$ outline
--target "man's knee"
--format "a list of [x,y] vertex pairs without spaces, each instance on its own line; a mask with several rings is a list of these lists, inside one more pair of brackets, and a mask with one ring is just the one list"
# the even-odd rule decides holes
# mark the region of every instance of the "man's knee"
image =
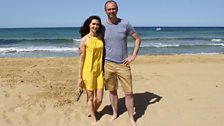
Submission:
[[126,94],[125,92],[125,97],[133,97],[133,93],[131,92],[127,92]]
[[110,91],[110,94],[115,95],[117,95],[117,90],[112,90],[114,91]]

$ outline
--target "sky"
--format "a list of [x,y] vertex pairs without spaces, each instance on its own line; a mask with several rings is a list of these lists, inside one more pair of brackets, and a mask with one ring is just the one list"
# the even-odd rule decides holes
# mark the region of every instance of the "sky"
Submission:
[[[133,26],[197,26],[224,26],[224,0],[116,0],[119,5],[118,17],[128,20]],[[78,27],[82,25],[85,19],[92,15],[96,15],[100,16],[103,21],[107,18],[104,9],[104,4],[107,0],[0,0],[0,28],[9,28],[44,27]]]

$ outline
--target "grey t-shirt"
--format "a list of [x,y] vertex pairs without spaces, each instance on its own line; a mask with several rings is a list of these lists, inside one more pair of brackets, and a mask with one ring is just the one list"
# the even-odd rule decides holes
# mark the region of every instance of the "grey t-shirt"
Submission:
[[134,28],[131,25],[128,21],[121,19],[120,18],[116,24],[109,24],[106,20],[103,24],[105,29],[104,33],[105,47],[106,51],[106,55],[105,59],[108,61],[114,61],[112,62],[122,63],[123,60],[128,57],[127,39],[129,34],[131,34],[135,32]]

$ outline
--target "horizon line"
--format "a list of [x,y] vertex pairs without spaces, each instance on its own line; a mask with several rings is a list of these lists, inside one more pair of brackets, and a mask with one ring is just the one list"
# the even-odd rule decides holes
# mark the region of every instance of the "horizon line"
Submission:
[[[23,29],[23,28],[25,29],[28,28],[26,29],[31,28],[80,28],[80,26],[54,26],[56,27],[52,26],[43,27],[41,26],[34,27],[36,26],[32,27],[0,27],[0,29],[14,29],[19,28]],[[160,25],[156,26],[132,26],[135,27],[224,27],[224,26],[161,26],[163,25],[159,26]]]

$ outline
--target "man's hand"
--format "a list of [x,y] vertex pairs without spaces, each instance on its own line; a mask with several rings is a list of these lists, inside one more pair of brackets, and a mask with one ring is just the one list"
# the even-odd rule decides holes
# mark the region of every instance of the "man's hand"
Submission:
[[129,56],[128,58],[124,59],[123,64],[128,65],[133,61],[135,60],[135,57],[133,56]]

